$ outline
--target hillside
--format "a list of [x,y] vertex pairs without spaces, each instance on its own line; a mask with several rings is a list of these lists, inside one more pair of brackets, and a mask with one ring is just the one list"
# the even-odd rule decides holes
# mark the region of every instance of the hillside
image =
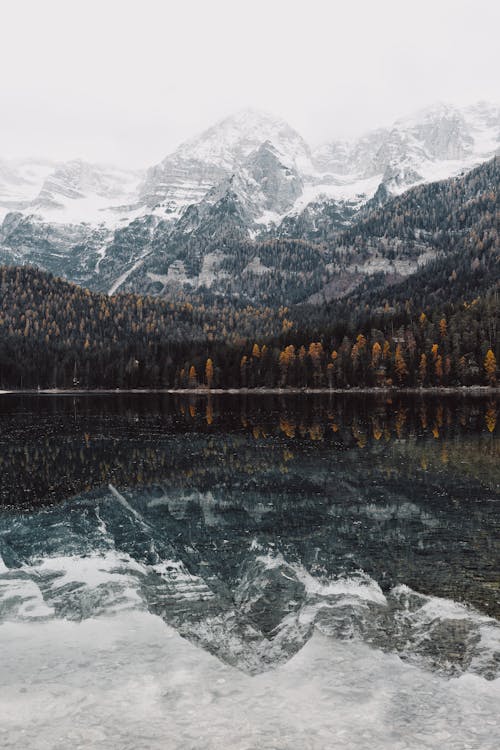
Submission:
[[494,283],[480,298],[444,302],[435,307],[422,309],[417,296],[392,309],[386,304],[370,311],[359,299],[349,300],[348,315],[336,316],[335,310],[304,307],[287,308],[239,307],[221,302],[207,305],[205,301],[174,303],[153,297],[120,294],[111,297],[87,290],[29,267],[4,267],[0,272],[0,388],[130,388],[137,387],[192,388],[204,385],[215,387],[295,387],[495,385],[499,353],[498,335],[499,310],[498,287]]

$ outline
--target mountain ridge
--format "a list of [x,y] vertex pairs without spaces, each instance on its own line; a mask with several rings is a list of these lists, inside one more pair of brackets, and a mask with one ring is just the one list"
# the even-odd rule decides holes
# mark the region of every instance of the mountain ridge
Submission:
[[[37,168],[28,180],[26,164],[19,173],[5,162],[0,163],[0,210],[4,210],[4,221],[0,231],[0,263],[33,263],[96,289],[113,292],[136,285],[135,290],[175,294],[179,288],[191,289],[217,277],[217,264],[212,259],[231,254],[231,242],[279,238],[331,241],[334,234],[350,227],[368,210],[416,186],[465,172],[495,153],[500,142],[500,108],[484,103],[462,108],[442,104],[398,121],[393,128],[380,128],[352,141],[334,141],[318,149],[311,149],[297,131],[280,118],[254,110],[244,110],[223,119],[199,135],[186,141],[143,175],[76,160]],[[42,183],[30,201],[26,192],[37,180]],[[250,267],[267,274],[263,263],[249,259]],[[212,271],[194,280],[208,263]],[[240,294],[248,296],[242,282]]]

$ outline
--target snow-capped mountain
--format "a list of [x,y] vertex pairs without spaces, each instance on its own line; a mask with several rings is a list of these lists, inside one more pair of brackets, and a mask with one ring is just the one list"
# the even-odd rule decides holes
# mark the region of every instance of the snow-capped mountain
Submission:
[[44,181],[57,166],[54,161],[39,159],[0,159],[0,210],[3,214],[10,209],[27,206],[42,187]]
[[[231,251],[223,247],[227,237],[240,241],[277,237],[311,240],[328,237],[352,223],[360,209],[374,200],[377,205],[415,185],[459,175],[498,153],[500,142],[500,108],[487,102],[461,108],[440,104],[396,121],[392,127],[377,129],[351,141],[335,140],[312,150],[298,132],[281,119],[255,110],[244,110],[224,119],[196,137],[189,140],[144,173],[88,163],[78,160],[56,164],[43,160],[0,161],[0,211],[5,220],[0,232],[0,262],[30,262],[53,271],[54,267],[73,280],[113,293],[125,288],[162,292],[171,282],[193,288],[205,283],[204,255],[224,259]],[[270,271],[258,260],[249,257],[250,268],[258,267],[260,274]],[[160,285],[144,284],[144,276],[163,279]],[[218,273],[208,274],[212,284]],[[220,273],[225,273],[222,259]]]
[[127,209],[127,203],[136,200],[137,188],[143,176],[140,171],[127,170],[107,165],[98,165],[78,159],[62,163],[38,160],[0,161],[0,215],[4,216],[11,210],[21,210],[26,215],[36,215],[41,221],[52,221],[62,224],[71,224],[85,222],[95,225],[105,223],[109,226],[116,224]]
[[159,164],[149,170],[140,191],[140,201],[151,208],[160,205],[168,212],[177,212],[187,204],[197,202],[215,185],[232,174],[248,167],[252,173],[252,161],[260,158],[261,164],[266,155],[258,152],[266,143],[269,156],[271,151],[281,167],[302,174],[311,174],[315,172],[311,159],[310,149],[301,136],[284,121],[271,115],[253,110],[244,110],[219,122],[195,138],[185,142],[172,154],[168,156]]
[[493,156],[500,147],[500,107],[482,102],[462,109],[444,104],[439,104],[420,111],[411,117],[397,120],[392,127],[378,129],[352,141],[333,141],[315,149],[314,160],[318,170],[336,175],[346,175],[359,180],[373,178],[388,184],[392,192],[398,193],[413,184],[450,177]]
[[79,159],[60,164],[44,181],[40,191],[32,203],[31,208],[40,213],[62,212],[65,220],[77,221],[80,215],[80,220],[98,223],[102,218],[99,212],[111,211],[113,205],[127,202],[133,199],[141,174],[108,166],[94,165]]
[[253,204],[252,217],[258,224],[278,224],[288,215],[298,214],[310,204],[325,199],[341,204],[354,202],[360,205],[370,199],[382,183],[389,194],[399,194],[412,185],[453,176],[493,156],[500,146],[500,108],[486,102],[462,109],[444,104],[437,105],[395,122],[391,128],[380,128],[352,141],[332,141],[312,151],[300,135],[283,121],[261,112],[246,110],[223,120],[196,138],[185,143],[158,165],[149,170],[140,191],[139,202],[162,215],[176,217],[187,205],[201,201],[215,185],[224,183],[230,175],[238,175],[243,201],[249,196]]

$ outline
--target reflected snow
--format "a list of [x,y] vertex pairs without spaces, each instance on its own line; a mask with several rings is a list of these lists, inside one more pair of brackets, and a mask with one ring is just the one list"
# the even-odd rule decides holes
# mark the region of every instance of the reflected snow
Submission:
[[[330,554],[333,540],[313,526],[295,529],[293,542],[282,530],[249,535],[247,526],[233,533],[227,521],[216,527],[216,517],[231,514],[231,508],[219,508],[213,497],[207,520],[200,521],[199,509],[190,498],[179,524],[178,500],[173,502],[174,517],[165,498],[158,504],[158,490],[128,492],[128,498],[112,486],[102,495],[80,498],[33,515],[8,517],[2,523],[3,572],[0,576],[0,620],[37,620],[52,617],[78,621],[127,609],[143,609],[160,616],[185,637],[228,664],[254,675],[288,661],[318,631],[335,639],[364,641],[429,669],[452,675],[470,671],[492,680],[500,674],[500,623],[464,604],[416,592],[404,584],[383,587],[358,566],[350,553],[328,570],[318,562]],[[316,561],[310,564],[312,549]]]
[[65,620],[2,625],[2,675],[0,693],[3,716],[0,728],[2,747],[44,750],[65,750],[69,747],[143,749],[227,748],[236,749],[346,748],[392,750],[436,748],[496,750],[498,746],[498,713],[500,682],[491,683],[471,674],[452,681],[404,663],[394,655],[378,651],[357,640],[340,641],[317,632],[294,658],[272,670],[252,677],[225,664],[181,637],[158,617],[136,611],[76,623]]
[[[455,412],[455,422],[442,413],[439,440],[421,426],[422,411],[434,426],[440,405],[406,403],[404,424],[400,410],[373,410],[327,406],[311,419],[297,415],[270,412],[279,434],[247,405],[242,423],[240,405],[231,408],[215,433],[207,432],[222,414],[214,407],[205,428],[173,424],[155,437],[158,451],[169,458],[153,482],[137,482],[137,467],[130,466],[134,481],[116,487],[105,473],[87,490],[56,504],[11,505],[0,514],[0,746],[42,748],[93,747],[116,748],[384,748],[497,748],[499,744],[500,658],[497,442],[484,417],[492,401]],[[117,438],[114,425],[123,418],[121,407],[108,423],[122,454],[146,467],[138,439],[153,415],[131,408]],[[100,465],[104,449],[94,430],[83,440],[91,446],[84,462]],[[56,406],[50,419],[67,426],[67,405]],[[379,428],[394,437],[380,443]],[[45,468],[53,465],[50,451],[45,451]],[[10,455],[17,461],[14,441]]]

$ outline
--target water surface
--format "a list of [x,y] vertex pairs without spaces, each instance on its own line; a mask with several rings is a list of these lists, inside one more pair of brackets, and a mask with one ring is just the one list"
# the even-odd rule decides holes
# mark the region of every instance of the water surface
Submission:
[[498,748],[500,741],[500,648],[499,443],[496,437],[497,402],[490,397],[257,396],[179,397],[161,395],[21,396],[0,396],[0,661],[0,741],[5,747],[206,748],[436,748]]

